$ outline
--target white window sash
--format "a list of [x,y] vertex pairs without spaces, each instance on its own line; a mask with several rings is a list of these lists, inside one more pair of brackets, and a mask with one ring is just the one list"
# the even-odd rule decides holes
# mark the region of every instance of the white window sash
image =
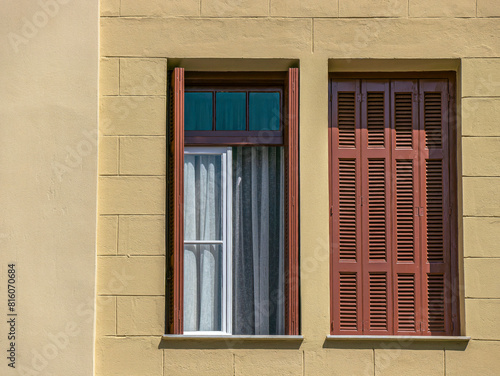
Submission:
[[222,240],[185,240],[183,244],[222,244],[223,270],[222,269],[221,314],[221,331],[184,331],[185,335],[217,336],[220,335],[230,335],[232,331],[232,147],[186,147],[184,153],[190,155],[221,155],[222,171]]

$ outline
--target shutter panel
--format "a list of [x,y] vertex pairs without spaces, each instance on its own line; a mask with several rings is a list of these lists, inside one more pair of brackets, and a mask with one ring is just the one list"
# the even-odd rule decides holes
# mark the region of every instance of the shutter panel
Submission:
[[424,279],[423,288],[423,304],[424,308],[423,323],[423,335],[445,335],[452,332],[451,312],[452,308],[451,254],[450,231],[449,161],[448,112],[448,80],[420,80],[420,87],[420,164],[420,205],[423,209],[420,217],[422,229],[422,267]]
[[388,335],[392,330],[392,286],[391,217],[390,209],[391,205],[390,166],[390,97],[388,81],[362,81],[361,134],[359,149],[361,154],[361,195],[359,202],[361,213],[361,233],[363,296],[363,315],[364,327],[363,334],[378,335]]
[[448,80],[404,80],[344,80],[332,82],[330,142],[331,264],[331,306],[332,334],[411,335],[446,335],[459,333],[456,324],[453,331],[452,318],[457,317],[457,305],[453,298],[451,226],[448,106]]
[[361,186],[361,156],[359,146],[361,141],[360,112],[360,101],[361,97],[359,81],[335,81],[332,86],[332,102],[331,115],[332,125],[330,129],[330,181],[332,189],[330,191],[331,213],[330,229],[332,241],[330,262],[332,299],[331,306],[332,334],[362,334],[362,303],[361,296],[362,279],[361,273],[362,261],[360,236],[361,232],[361,212],[358,203]]
[[299,72],[298,68],[290,68],[288,74],[288,84],[287,88],[288,98],[288,102],[287,106],[288,112],[288,123],[286,129],[287,171],[286,170],[287,188],[287,203],[286,207],[287,239],[286,255],[287,265],[285,324],[285,332],[289,335],[299,335],[299,267],[298,263],[299,253],[298,249],[299,245],[299,163],[298,155],[299,145]]
[[183,287],[184,219],[183,211],[184,181],[184,68],[175,68],[172,74],[169,98],[170,112],[167,147],[168,163],[167,195],[168,199],[168,219],[167,242],[168,246],[167,269],[167,316],[167,326],[170,334],[183,334]]
[[392,192],[394,192],[392,213],[393,225],[392,249],[394,250],[393,260],[394,296],[394,335],[415,335],[420,332],[421,312],[420,242],[420,223],[418,219],[419,211],[419,168],[418,153],[419,147],[418,104],[418,80],[409,80],[407,81],[395,81],[391,82],[392,156]]

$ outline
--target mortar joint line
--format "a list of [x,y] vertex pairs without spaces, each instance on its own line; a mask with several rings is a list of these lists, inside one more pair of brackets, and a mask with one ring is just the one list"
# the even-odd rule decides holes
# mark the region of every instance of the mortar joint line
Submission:
[[118,66],[119,70],[118,75],[118,82],[119,86],[118,97],[121,93],[121,58],[118,58]]
[[443,371],[444,376],[446,376],[446,349],[443,349]]
[[305,358],[305,350],[302,350],[302,355],[303,375],[304,376],[306,375],[306,371]]
[[117,218],[117,222],[116,239],[116,246],[115,255],[118,255],[119,253],[119,244],[120,228],[120,216],[118,213]]
[[311,28],[311,52],[314,53],[314,42],[315,44],[314,36],[314,32],[315,20],[313,16],[311,20],[312,21]]
[[376,363],[375,348],[373,348],[373,367],[374,365],[373,371],[373,375],[376,376]]
[[120,152],[121,147],[121,143],[122,137],[120,136],[118,136],[117,157],[117,174],[120,175],[121,175],[121,165],[120,156],[121,150]]
[[118,312],[117,306],[118,298],[116,295],[115,300],[115,335],[118,336]]

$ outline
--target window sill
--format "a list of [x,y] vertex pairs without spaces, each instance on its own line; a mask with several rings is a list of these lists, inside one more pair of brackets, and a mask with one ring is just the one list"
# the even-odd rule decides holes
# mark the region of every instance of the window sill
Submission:
[[472,338],[468,336],[396,336],[374,335],[327,335],[326,341],[370,341],[393,342],[454,342],[467,343]]
[[162,336],[162,340],[173,341],[190,341],[194,340],[207,341],[303,341],[303,335],[176,335],[166,334]]

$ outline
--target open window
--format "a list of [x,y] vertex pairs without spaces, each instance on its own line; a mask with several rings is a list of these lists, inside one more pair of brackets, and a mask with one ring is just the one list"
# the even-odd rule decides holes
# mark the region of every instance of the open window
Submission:
[[298,69],[292,69],[287,73],[238,73],[212,74],[192,72],[185,75],[183,68],[176,68],[172,74],[170,104],[168,183],[168,204],[167,329],[170,334],[222,335],[293,335],[299,332],[298,305]]

